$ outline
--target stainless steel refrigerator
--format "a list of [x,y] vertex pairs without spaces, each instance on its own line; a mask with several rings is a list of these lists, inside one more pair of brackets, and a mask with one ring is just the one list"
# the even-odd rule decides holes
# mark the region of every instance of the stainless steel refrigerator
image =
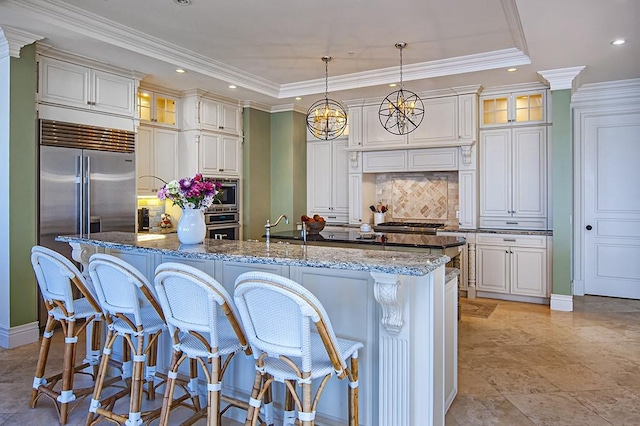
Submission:
[[71,259],[71,247],[66,243],[55,242],[55,237],[62,235],[84,235],[104,231],[122,231],[135,232],[136,215],[135,162],[135,136],[133,132],[45,120],[39,120],[40,140],[39,219],[39,244],[53,249]]

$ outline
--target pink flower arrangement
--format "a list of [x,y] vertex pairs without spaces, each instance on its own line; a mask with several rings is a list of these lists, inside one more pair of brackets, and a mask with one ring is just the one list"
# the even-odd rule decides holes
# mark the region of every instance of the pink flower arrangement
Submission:
[[200,174],[196,174],[193,178],[183,178],[178,181],[174,180],[165,184],[158,192],[157,197],[162,200],[170,199],[176,205],[182,208],[205,209],[211,206],[215,200],[219,202],[222,195],[222,187],[221,183],[204,177]]

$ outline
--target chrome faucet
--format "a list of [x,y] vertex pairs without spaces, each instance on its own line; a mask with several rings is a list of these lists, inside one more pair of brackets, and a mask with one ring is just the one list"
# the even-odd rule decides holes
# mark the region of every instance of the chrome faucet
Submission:
[[277,226],[282,219],[286,220],[285,221],[285,224],[289,224],[288,219],[286,215],[282,214],[281,214],[275,222],[274,225],[270,223],[269,219],[266,220],[265,228],[266,244],[270,244],[270,229],[273,227]]

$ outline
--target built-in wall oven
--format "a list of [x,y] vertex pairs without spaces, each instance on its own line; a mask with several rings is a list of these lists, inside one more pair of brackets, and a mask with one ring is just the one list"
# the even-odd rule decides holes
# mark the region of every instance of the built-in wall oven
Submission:
[[205,213],[205,221],[207,229],[206,237],[212,239],[218,239],[239,240],[239,216],[238,212],[221,212],[209,209]]

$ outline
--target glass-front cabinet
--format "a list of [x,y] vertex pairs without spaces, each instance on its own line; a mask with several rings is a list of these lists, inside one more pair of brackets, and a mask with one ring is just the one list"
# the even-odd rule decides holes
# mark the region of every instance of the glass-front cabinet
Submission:
[[178,107],[178,98],[160,93],[153,92],[153,91],[140,88],[137,98],[137,106],[139,117],[142,122],[146,122],[156,124],[173,127],[177,126],[178,119],[177,115]]
[[545,107],[546,101],[546,95],[545,91],[537,91],[533,92],[518,92],[495,95],[489,95],[481,96],[480,100],[481,114],[481,127],[489,127],[516,124],[529,124],[542,123],[546,122],[546,111]]

